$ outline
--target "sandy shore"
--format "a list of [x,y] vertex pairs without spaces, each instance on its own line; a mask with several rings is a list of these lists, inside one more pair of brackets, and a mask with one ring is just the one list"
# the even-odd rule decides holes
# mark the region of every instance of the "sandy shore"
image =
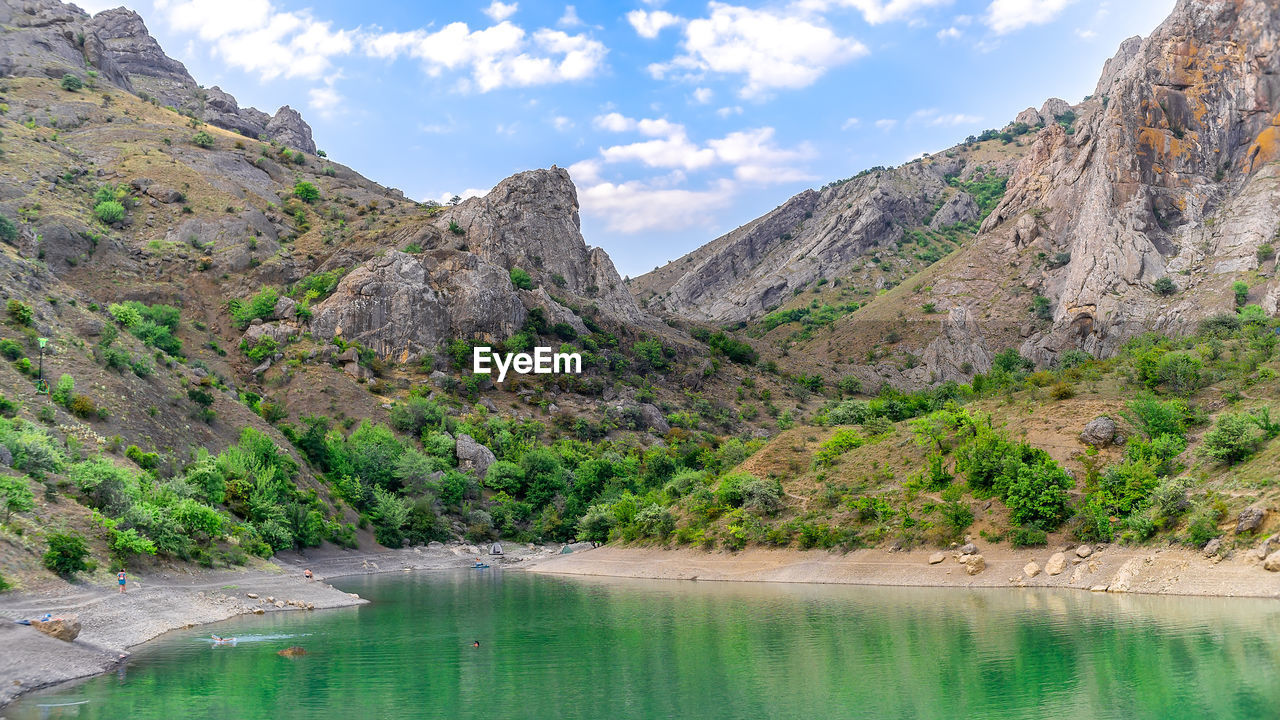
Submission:
[[[82,583],[58,586],[27,593],[8,593],[0,599],[0,709],[24,692],[113,670],[128,657],[128,649],[171,631],[256,612],[299,612],[309,604],[315,609],[346,607],[367,602],[330,586],[325,579],[369,573],[443,569],[466,567],[481,553],[466,545],[434,547],[375,552],[351,552],[331,548],[307,553],[285,553],[246,569],[145,574],[132,578],[126,595],[119,594],[116,587]],[[79,638],[68,644],[11,621],[45,615],[76,615],[83,626]],[[508,547],[508,555],[497,559],[485,555],[485,562],[516,567],[534,557],[551,555],[557,548]],[[312,570],[317,580],[309,582],[302,577],[305,567]],[[287,604],[281,607],[267,601],[268,596]]]
[[[1216,561],[1182,548],[1136,548],[1099,546],[1086,557],[1079,557],[1075,547],[1026,549],[978,547],[987,569],[970,576],[955,551],[944,552],[942,561],[935,564],[937,550],[898,552],[863,550],[848,552],[749,549],[735,553],[680,549],[610,547],[534,560],[527,568],[530,572],[660,579],[851,584],[932,587],[1050,587],[1100,591],[1175,595],[1280,598],[1280,573],[1268,572],[1250,551],[1240,551],[1227,560]],[[1065,568],[1055,576],[1044,572],[1047,562],[1061,550]],[[1041,571],[1032,578],[1024,572],[1033,561]]]

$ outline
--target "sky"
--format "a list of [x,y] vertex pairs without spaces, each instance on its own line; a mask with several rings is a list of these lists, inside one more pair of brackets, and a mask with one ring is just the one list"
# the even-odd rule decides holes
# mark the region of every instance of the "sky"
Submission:
[[[878,165],[896,165],[1007,123],[1021,110],[1055,96],[1076,103],[1093,90],[1103,63],[1126,37],[1149,34],[1171,11],[1175,0],[815,0],[679,2],[674,0],[531,2],[527,0],[352,2],[348,0],[128,0],[169,55],[183,61],[199,83],[233,93],[241,104],[272,112],[285,103],[302,112],[328,156],[419,201],[485,193],[503,178],[523,170],[554,165],[568,168],[578,191],[586,242],[606,249],[623,275],[640,275],[772,209],[797,193]],[[119,0],[84,0],[76,4],[93,13],[120,4]]]

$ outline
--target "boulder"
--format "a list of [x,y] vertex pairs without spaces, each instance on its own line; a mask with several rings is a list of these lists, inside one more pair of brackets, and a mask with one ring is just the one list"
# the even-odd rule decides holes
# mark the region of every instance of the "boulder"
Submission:
[[939,564],[945,561],[946,557],[946,552],[936,552],[929,557],[928,561],[930,565],[934,565]]
[[1206,557],[1212,557],[1216,555],[1220,552],[1222,543],[1221,538],[1213,538],[1203,547],[1203,552]]
[[461,432],[456,438],[456,456],[459,462],[459,467],[464,470],[470,468],[475,470],[476,477],[483,478],[489,466],[496,461],[496,457],[490,449],[474,440],[471,436]]
[[1265,511],[1262,507],[1254,506],[1250,506],[1241,511],[1237,519],[1237,525],[1236,530],[1237,534],[1256,531],[1262,524],[1265,518]]
[[333,361],[339,364],[344,364],[358,361],[358,352],[355,347],[348,347],[348,348],[335,356]]
[[965,567],[967,574],[971,576],[981,573],[986,568],[985,559],[981,554],[973,554],[971,555],[965,555],[960,558],[960,561]]
[[1114,441],[1117,429],[1114,421],[1109,416],[1100,416],[1086,424],[1080,435],[1080,440],[1086,444],[1096,447],[1106,447]]
[[975,555],[978,551],[976,547],[973,543],[966,543],[959,548],[959,552],[963,555]]
[[1026,564],[1023,569],[1024,574],[1029,578],[1033,578],[1040,574],[1041,570],[1040,566],[1035,562],[1033,561]]
[[430,381],[438,387],[443,387],[449,381],[449,375],[439,370],[433,370],[429,376]]
[[1060,574],[1064,571],[1066,564],[1066,558],[1063,552],[1057,552],[1052,555],[1045,565],[1044,572],[1052,577]]
[[645,428],[652,430],[659,434],[665,434],[670,431],[670,425],[659,408],[652,404],[648,403],[644,403],[640,405],[640,418]]
[[479,400],[479,404],[483,407],[490,412],[494,413],[498,412],[496,404],[490,399],[486,397]]
[[181,192],[173,188],[164,186],[152,185],[145,190],[145,194],[157,200],[162,203],[171,204],[182,202],[185,200],[185,195]]
[[1277,550],[1266,557],[1263,563],[1264,570],[1265,569],[1272,572],[1280,572],[1280,550]]
[[13,463],[13,458],[12,453],[6,445],[0,445],[0,466],[7,467],[11,467]]
[[31,620],[31,626],[43,633],[60,640],[70,642],[76,639],[81,631],[81,624],[75,614],[64,617],[51,619],[47,621],[37,620]]
[[1083,559],[1089,557],[1093,553],[1093,549],[1087,545],[1080,545],[1075,552],[1078,557]]
[[277,319],[293,319],[296,315],[296,308],[297,304],[293,299],[286,296],[280,296],[273,309],[273,317]]

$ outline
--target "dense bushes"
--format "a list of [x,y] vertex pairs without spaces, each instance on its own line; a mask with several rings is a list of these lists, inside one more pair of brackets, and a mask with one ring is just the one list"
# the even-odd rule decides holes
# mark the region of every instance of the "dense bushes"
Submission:
[[43,557],[43,562],[46,568],[55,573],[64,577],[71,577],[76,574],[90,569],[88,562],[89,553],[88,548],[83,536],[72,532],[56,532],[48,535],[46,539],[48,548]]
[[126,301],[108,306],[108,312],[119,324],[145,344],[174,356],[182,355],[182,343],[175,335],[179,328],[181,315],[180,308],[163,304],[148,305],[137,301]]
[[265,287],[247,301],[233,300],[229,306],[231,316],[236,327],[242,330],[246,328],[256,319],[268,319],[272,317],[275,306],[279,299],[279,293],[274,287]]

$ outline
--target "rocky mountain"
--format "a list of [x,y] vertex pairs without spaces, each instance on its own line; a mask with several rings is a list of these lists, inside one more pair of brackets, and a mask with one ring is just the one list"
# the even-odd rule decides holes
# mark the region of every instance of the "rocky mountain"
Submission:
[[284,106],[272,116],[253,108],[239,108],[235,98],[216,87],[207,90],[197,84],[182,63],[166,55],[136,12],[123,8],[104,11],[92,17],[75,6],[55,0],[5,0],[0,3],[0,23],[5,27],[0,37],[0,73],[8,76],[61,78],[68,73],[84,79],[94,78],[120,89],[154,99],[161,105],[173,107],[205,122],[256,139],[263,136],[304,152],[316,153],[310,127],[294,109]]
[[[914,383],[981,372],[992,348],[1012,346],[1046,364],[1071,347],[1106,356],[1135,333],[1148,329],[1183,331],[1207,316],[1236,309],[1235,282],[1249,286],[1240,299],[1275,314],[1280,295],[1268,249],[1280,226],[1277,190],[1280,6],[1263,0],[1180,0],[1169,18],[1146,39],[1130,38],[1104,67],[1096,94],[1074,107],[1058,99],[1021,113],[1005,133],[1044,123],[1023,150],[1003,164],[983,163],[1009,175],[1005,194],[971,241],[933,267],[835,324],[830,333],[813,341],[834,357],[858,358],[884,341],[871,325],[900,324],[891,332],[898,354],[914,358],[905,371],[866,365],[860,370],[869,377]],[[943,196],[944,178],[976,171],[952,151],[794,198],[781,207],[677,261],[633,281],[632,289],[643,302],[679,315],[721,322],[757,319],[790,292],[817,277],[847,275],[859,254],[898,240],[905,227],[932,222],[931,207],[964,213],[965,200]]]

